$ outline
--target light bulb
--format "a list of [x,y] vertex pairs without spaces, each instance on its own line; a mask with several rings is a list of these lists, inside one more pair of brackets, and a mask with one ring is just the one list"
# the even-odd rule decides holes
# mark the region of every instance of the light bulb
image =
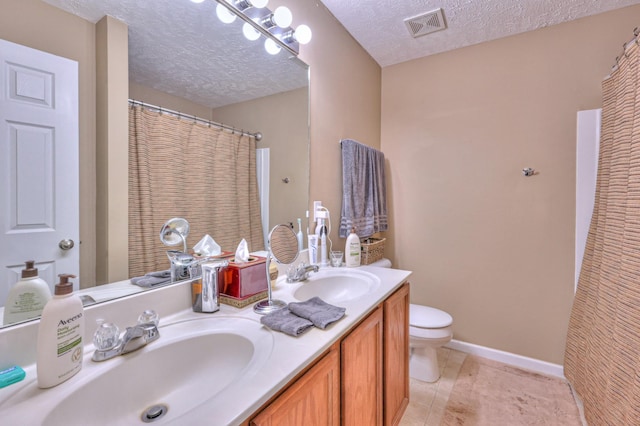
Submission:
[[250,3],[256,8],[263,8],[267,6],[268,2],[268,0],[251,0]]
[[273,16],[273,21],[277,26],[282,28],[286,28],[290,26],[292,22],[292,13],[288,8],[284,6],[280,6],[274,11]]
[[231,23],[236,19],[236,15],[231,12],[227,7],[221,4],[218,4],[216,8],[216,14],[220,20],[221,21],[227,24]]
[[270,38],[269,38],[265,40],[265,44],[264,45],[267,52],[272,55],[278,54],[280,52],[281,48],[277,43]]
[[294,36],[296,40],[297,41],[301,44],[305,44],[309,43],[312,37],[312,33],[310,27],[304,24],[299,26],[295,29]]
[[260,34],[253,26],[248,23],[244,22],[242,30],[244,35],[248,40],[253,41],[257,40],[260,36]]
[[204,2],[204,0],[191,0],[192,2],[198,4]]

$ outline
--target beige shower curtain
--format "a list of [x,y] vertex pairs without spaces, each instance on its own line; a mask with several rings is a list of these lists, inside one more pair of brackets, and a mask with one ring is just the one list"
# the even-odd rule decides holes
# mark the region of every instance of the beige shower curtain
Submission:
[[135,277],[149,272],[168,269],[167,247],[162,244],[159,237],[161,227],[170,218],[183,217],[190,223],[190,232],[187,239],[188,247],[192,248],[205,234],[209,234],[226,251],[234,251],[243,238],[247,240],[251,251],[264,249],[256,171],[256,145],[255,138],[206,125],[194,121],[156,112],[137,105],[129,108],[129,277]]
[[605,425],[640,425],[640,139],[639,46],[635,40],[628,44],[616,70],[603,83],[603,99],[602,126],[596,200],[576,295],[570,320],[565,357],[565,375],[583,401],[586,419],[590,426]]

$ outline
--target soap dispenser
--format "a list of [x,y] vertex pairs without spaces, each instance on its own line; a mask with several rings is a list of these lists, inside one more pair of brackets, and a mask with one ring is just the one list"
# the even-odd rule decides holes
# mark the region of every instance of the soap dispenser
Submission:
[[73,294],[73,284],[67,280],[76,276],[68,274],[59,274],[60,281],[55,287],[53,298],[45,305],[38,329],[37,348],[37,379],[39,388],[48,388],[58,385],[78,373],[82,367],[83,355],[84,317],[83,306],[79,297]]
[[51,298],[51,293],[48,284],[42,279],[38,277],[38,269],[34,267],[36,261],[30,260],[25,262],[25,267],[21,273],[21,280],[16,283],[10,290],[5,305],[3,317],[3,324],[7,325],[35,318],[40,316],[45,305]]
[[345,252],[346,257],[345,262],[347,267],[356,267],[360,266],[361,262],[361,244],[360,240],[358,236],[355,232],[355,228],[352,227],[351,232],[347,238]]

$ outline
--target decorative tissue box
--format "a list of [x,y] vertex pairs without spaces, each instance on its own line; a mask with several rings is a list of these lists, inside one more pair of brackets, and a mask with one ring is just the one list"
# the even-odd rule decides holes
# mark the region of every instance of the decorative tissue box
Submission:
[[248,262],[242,263],[237,263],[233,260],[229,260],[229,264],[222,272],[218,281],[220,302],[236,307],[242,307],[267,297],[267,287],[266,258],[258,256],[251,256]]

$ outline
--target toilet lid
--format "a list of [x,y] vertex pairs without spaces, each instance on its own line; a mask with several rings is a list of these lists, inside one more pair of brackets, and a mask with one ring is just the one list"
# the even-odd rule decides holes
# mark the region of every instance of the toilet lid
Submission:
[[420,305],[410,304],[410,312],[409,321],[411,326],[423,328],[441,328],[450,326],[452,324],[453,320],[452,316],[445,312],[435,308]]

